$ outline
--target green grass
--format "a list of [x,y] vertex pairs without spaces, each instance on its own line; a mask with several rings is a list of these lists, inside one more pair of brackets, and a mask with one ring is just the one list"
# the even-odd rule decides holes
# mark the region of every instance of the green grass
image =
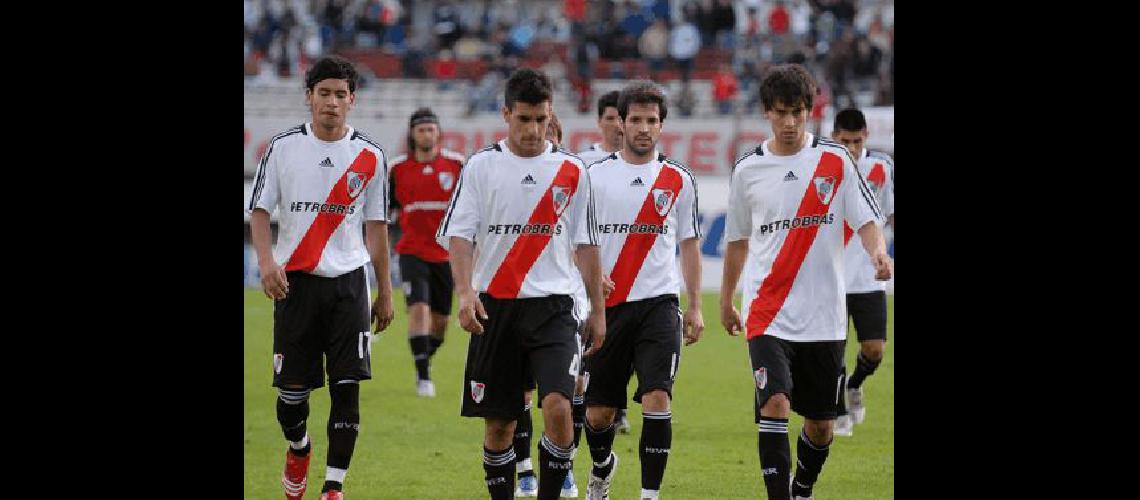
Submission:
[[[459,417],[462,377],[468,335],[452,321],[446,342],[434,358],[432,370],[438,397],[424,400],[415,396],[415,372],[407,340],[402,296],[394,298],[398,315],[389,330],[375,340],[372,349],[373,379],[361,385],[361,428],[344,491],[354,499],[486,499],[481,458],[482,420]],[[661,492],[667,499],[766,498],[759,471],[752,403],[753,381],[743,337],[729,337],[719,325],[716,294],[703,296],[706,330],[700,343],[685,348],[675,384],[673,447]],[[889,344],[881,367],[864,385],[867,417],[851,437],[837,437],[815,490],[816,499],[893,499],[893,482],[893,297],[889,297]],[[245,289],[245,332],[244,435],[245,499],[282,499],[280,480],[286,446],[275,416],[275,390],[271,387],[272,347],[272,304],[260,291]],[[640,406],[630,401],[631,435],[617,435],[614,448],[622,461],[610,495],[614,499],[634,498],[640,492],[640,468],[636,449],[641,425]],[[315,443],[307,498],[317,499],[323,482],[327,439],[324,431],[330,402],[326,388],[312,393],[309,432]],[[584,449],[576,459],[575,476],[584,499],[589,455]],[[858,343],[850,331],[846,357],[849,370],[854,367]],[[803,419],[793,414],[789,430],[793,451]],[[536,436],[543,423],[537,410],[534,416]]]

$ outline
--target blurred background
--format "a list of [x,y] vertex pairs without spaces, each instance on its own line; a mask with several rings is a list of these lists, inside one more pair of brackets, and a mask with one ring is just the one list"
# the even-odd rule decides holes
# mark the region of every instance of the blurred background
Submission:
[[[564,129],[563,147],[578,152],[601,140],[596,124],[596,97],[636,79],[652,79],[667,92],[669,112],[658,149],[690,167],[698,177],[703,227],[704,289],[718,290],[729,174],[736,159],[766,139],[770,130],[759,103],[758,85],[770,65],[792,62],[804,64],[820,83],[808,130],[828,136],[835,111],[852,106],[862,109],[868,119],[868,147],[894,155],[893,54],[894,17],[893,0],[799,0],[777,1],[679,0],[475,0],[244,0],[244,170],[247,200],[257,165],[272,135],[308,120],[303,76],[310,63],[324,54],[339,54],[355,62],[363,77],[348,122],[377,140],[392,157],[403,153],[408,116],[418,107],[430,106],[441,119],[443,146],[466,155],[507,135],[501,116],[503,82],[516,67],[541,68],[555,83],[554,108]],[[245,285],[258,286],[257,268],[246,230]],[[894,237],[887,230],[892,256]]]

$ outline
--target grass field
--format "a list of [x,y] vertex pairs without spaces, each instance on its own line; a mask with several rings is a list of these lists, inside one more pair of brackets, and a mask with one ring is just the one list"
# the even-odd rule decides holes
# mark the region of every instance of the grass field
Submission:
[[[432,373],[438,397],[426,400],[415,396],[415,373],[406,336],[406,318],[397,287],[395,322],[372,345],[373,379],[361,385],[361,428],[344,491],[352,499],[486,499],[482,465],[482,420],[459,417],[462,377],[468,335],[452,321],[445,344],[434,358]],[[673,408],[673,447],[661,492],[664,498],[693,499],[766,498],[759,469],[752,404],[753,381],[743,337],[731,338],[720,328],[716,294],[704,295],[705,334],[699,343],[685,348],[676,381]],[[883,364],[864,385],[867,417],[851,437],[837,437],[814,493],[816,499],[889,499],[894,497],[893,414],[893,299],[889,297],[889,344]],[[280,482],[286,445],[275,417],[275,391],[271,386],[272,349],[272,304],[259,290],[245,289],[244,473],[246,499],[283,499]],[[614,450],[622,459],[610,496],[616,499],[636,498],[641,489],[637,447],[641,424],[640,406],[630,401],[631,435],[617,435]],[[317,499],[323,482],[327,439],[324,431],[330,402],[326,388],[312,393],[308,430],[315,443],[307,498]],[[577,457],[574,473],[583,499],[590,455],[584,450]],[[858,345],[851,331],[847,348],[847,366],[853,369]],[[789,430],[793,452],[803,419],[793,414]],[[536,436],[543,425],[537,410],[534,416]],[[537,467],[537,450],[531,452]]]

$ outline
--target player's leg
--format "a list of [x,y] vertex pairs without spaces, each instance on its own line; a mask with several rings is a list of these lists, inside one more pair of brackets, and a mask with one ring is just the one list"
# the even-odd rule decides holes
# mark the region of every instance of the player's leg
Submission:
[[525,319],[519,324],[525,331],[523,343],[537,386],[536,398],[542,411],[544,430],[538,441],[539,467],[539,499],[553,500],[559,498],[565,478],[572,468],[573,432],[570,403],[579,369],[580,357],[575,333],[576,323],[572,315],[573,301],[567,296],[556,295],[550,297],[528,301]]
[[431,308],[430,343],[429,356],[434,356],[444,341],[450,313],[452,308],[454,285],[448,262],[430,264],[432,281],[429,292],[429,299]]
[[796,352],[792,362],[792,372],[795,383],[792,395],[792,409],[804,417],[804,425],[797,442],[797,465],[792,490],[793,498],[811,498],[813,489],[828,456],[833,436],[833,427],[839,395],[842,389],[842,360],[846,341],[805,342],[796,344]]
[[[574,394],[571,403],[571,413],[573,428],[573,458],[576,458],[586,418],[585,391],[587,380],[583,375],[584,363],[579,361],[579,370],[575,382]],[[574,471],[569,470],[562,487],[561,497],[566,498],[577,498],[579,493],[575,482]],[[583,325],[583,321],[577,321],[576,343],[580,360],[584,353],[581,341],[581,332]]]
[[522,354],[513,323],[517,321],[515,317],[515,300],[499,300],[480,293],[481,300],[488,317],[483,323],[484,333],[480,335],[470,335],[464,377],[464,391],[461,416],[483,418],[485,422],[484,457],[485,483],[492,500],[511,499],[515,488],[513,471],[516,461],[513,440],[519,408],[523,405],[522,365],[520,361]]
[[855,369],[847,383],[846,398],[849,402],[849,410],[854,424],[862,423],[865,417],[866,410],[863,400],[862,385],[868,376],[872,375],[881,363],[885,347],[887,315],[886,293],[882,291],[860,294],[848,294],[848,308],[852,317],[860,344],[860,351],[857,357]]
[[636,303],[636,316],[641,318],[636,343],[633,352],[633,365],[639,381],[634,397],[642,406],[643,422],[639,444],[639,454],[641,461],[641,499],[657,499],[672,445],[671,408],[672,388],[679,365],[681,353],[682,317],[676,296],[662,298],[650,299]]
[[359,381],[371,379],[370,359],[371,347],[371,298],[364,269],[360,268],[337,278],[321,282],[328,292],[327,299],[330,304],[325,317],[328,321],[325,354],[327,358],[330,400],[330,411],[327,424],[328,446],[326,477],[322,492],[343,491],[343,485],[353,454],[360,427],[359,398]]
[[755,381],[754,404],[755,417],[758,428],[757,447],[768,500],[790,500],[791,454],[787,428],[791,407],[789,396],[794,388],[789,359],[792,343],[767,335],[761,335],[748,340],[749,353]]
[[617,411],[626,406],[628,382],[633,370],[633,352],[635,337],[629,333],[629,325],[636,319],[629,309],[629,304],[620,304],[606,309],[607,331],[606,340],[596,353],[586,358],[583,377],[590,382],[585,385],[586,420],[584,431],[593,464],[588,480],[586,498],[590,500],[606,498],[616,470],[617,456],[612,450],[617,428],[615,421]]
[[273,352],[273,386],[277,388],[276,416],[288,445],[282,482],[287,499],[301,499],[307,487],[307,477],[312,447],[307,428],[307,418],[310,412],[309,397],[311,391],[324,385],[322,358],[321,336],[318,327],[319,312],[313,283],[300,272],[290,272],[288,277],[291,288],[290,293],[285,299],[274,301]]
[[531,449],[533,430],[532,410],[535,385],[533,376],[528,366],[524,370],[524,385],[526,389],[523,396],[524,404],[518,416],[513,438],[513,444],[516,460],[516,471],[518,482],[518,486],[515,492],[516,496],[530,497],[537,496],[538,485],[531,458]]
[[428,264],[412,255],[400,254],[399,263],[408,315],[408,338],[417,374],[417,394],[426,397],[434,397],[434,387],[430,381],[429,361],[431,345],[429,336],[430,320],[429,296],[430,292]]

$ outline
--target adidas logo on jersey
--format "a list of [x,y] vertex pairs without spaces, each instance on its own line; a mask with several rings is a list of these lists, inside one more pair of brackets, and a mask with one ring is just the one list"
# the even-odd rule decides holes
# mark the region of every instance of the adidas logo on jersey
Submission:
[[326,157],[319,165],[319,167],[331,168],[334,166],[329,157]]
[[641,178],[637,177],[631,182],[630,186],[633,187],[640,187],[644,186],[644,184]]
[[536,184],[536,182],[532,176],[533,175],[527,174],[522,181],[521,184],[526,185],[532,185]]
[[784,178],[784,181],[791,181],[798,180],[798,176],[797,178],[792,171],[789,171]]

